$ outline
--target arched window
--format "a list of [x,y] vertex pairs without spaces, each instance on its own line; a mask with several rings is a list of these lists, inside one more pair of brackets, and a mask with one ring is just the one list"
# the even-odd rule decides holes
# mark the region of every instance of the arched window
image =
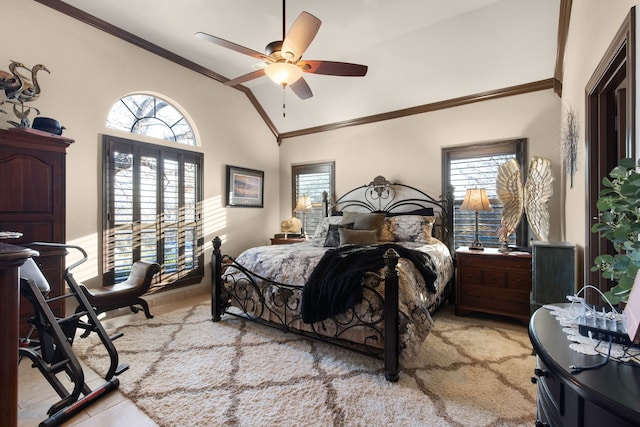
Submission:
[[194,146],[196,145],[194,133],[191,126],[185,117],[172,105],[167,101],[152,95],[144,94],[132,94],[122,98],[112,107],[107,119],[107,127],[147,136]]
[[[159,262],[161,270],[155,277],[151,292],[200,282],[204,274],[202,209],[204,155],[190,147],[181,148],[126,139],[109,135],[103,135],[103,205],[104,285],[112,285],[125,280],[134,262],[140,260]],[[143,94],[134,94],[122,98],[111,108],[106,127],[195,146],[194,132],[185,117],[173,106],[159,97]]]

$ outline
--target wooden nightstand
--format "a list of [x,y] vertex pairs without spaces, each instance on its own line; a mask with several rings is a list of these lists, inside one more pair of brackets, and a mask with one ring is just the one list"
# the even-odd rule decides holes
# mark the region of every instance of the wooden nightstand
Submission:
[[456,251],[456,302],[455,311],[457,315],[463,315],[473,311],[497,314],[516,318],[528,322],[530,315],[530,297],[532,278],[531,267],[532,263],[530,254],[526,252],[512,252],[502,253],[493,248],[486,248],[482,251],[461,248]]
[[275,238],[270,238],[271,244],[272,245],[290,244],[303,242],[307,240],[306,239],[301,237],[295,237],[297,238],[289,237],[286,238],[282,237],[273,237]]

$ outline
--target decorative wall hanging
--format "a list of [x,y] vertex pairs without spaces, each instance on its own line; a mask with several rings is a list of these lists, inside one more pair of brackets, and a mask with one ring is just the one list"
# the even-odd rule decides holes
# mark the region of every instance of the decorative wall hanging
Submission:
[[526,183],[522,185],[522,174],[518,162],[514,159],[509,160],[499,167],[496,182],[496,189],[498,197],[503,205],[501,225],[503,229],[500,234],[507,237],[514,232],[520,221],[523,213],[526,213],[529,224],[537,239],[543,241],[548,241],[550,219],[548,207],[548,202],[553,194],[552,184],[554,179],[551,170],[551,162],[547,159],[533,157],[530,165]]
[[563,124],[561,140],[562,148],[562,159],[565,171],[565,172],[570,178],[570,188],[573,188],[573,178],[577,170],[577,146],[579,135],[579,129],[578,120],[575,113],[571,107],[566,108],[565,120]]
[[227,196],[226,205],[230,207],[263,207],[264,172],[262,171],[231,166],[227,166],[226,193]]
[[[0,102],[0,105],[11,104],[14,115],[19,119],[19,123],[14,121],[6,121],[16,127],[30,127],[30,122],[28,117],[32,110],[36,111],[36,115],[40,114],[39,110],[34,107],[27,107],[23,104],[27,102],[32,102],[39,98],[41,90],[38,82],[37,75],[39,71],[43,71],[50,72],[45,65],[38,64],[30,68],[26,67],[23,63],[15,61],[11,61],[8,72],[0,70],[0,90],[4,91],[6,99]],[[21,74],[18,70],[21,68],[26,70],[29,75]],[[1,112],[8,114],[5,110],[0,110]]]

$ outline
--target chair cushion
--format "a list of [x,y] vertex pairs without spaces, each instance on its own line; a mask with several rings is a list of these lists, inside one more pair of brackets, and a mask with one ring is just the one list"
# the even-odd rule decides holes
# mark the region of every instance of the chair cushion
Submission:
[[39,268],[36,263],[32,258],[28,258],[24,264],[20,267],[19,272],[20,278],[30,280],[35,283],[38,288],[43,295],[47,295],[50,291],[50,286],[47,280]]

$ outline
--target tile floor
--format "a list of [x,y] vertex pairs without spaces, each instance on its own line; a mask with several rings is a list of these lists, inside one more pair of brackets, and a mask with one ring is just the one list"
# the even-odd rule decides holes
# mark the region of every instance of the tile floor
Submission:
[[[71,419],[62,424],[62,426],[93,427],[103,427],[127,425],[139,427],[157,426],[157,424],[141,411],[117,389],[83,410]],[[32,427],[37,425],[47,418],[47,409],[61,399],[37,369],[32,368],[29,359],[24,359],[19,366],[19,404],[18,427]],[[207,297],[203,294],[198,295],[189,295],[182,298],[169,298],[157,304],[150,303],[152,314],[158,314],[201,301]],[[104,379],[87,367],[83,365],[85,381],[92,390],[103,383]],[[132,319],[140,319],[143,313],[127,314],[105,320],[103,322],[126,322]]]

